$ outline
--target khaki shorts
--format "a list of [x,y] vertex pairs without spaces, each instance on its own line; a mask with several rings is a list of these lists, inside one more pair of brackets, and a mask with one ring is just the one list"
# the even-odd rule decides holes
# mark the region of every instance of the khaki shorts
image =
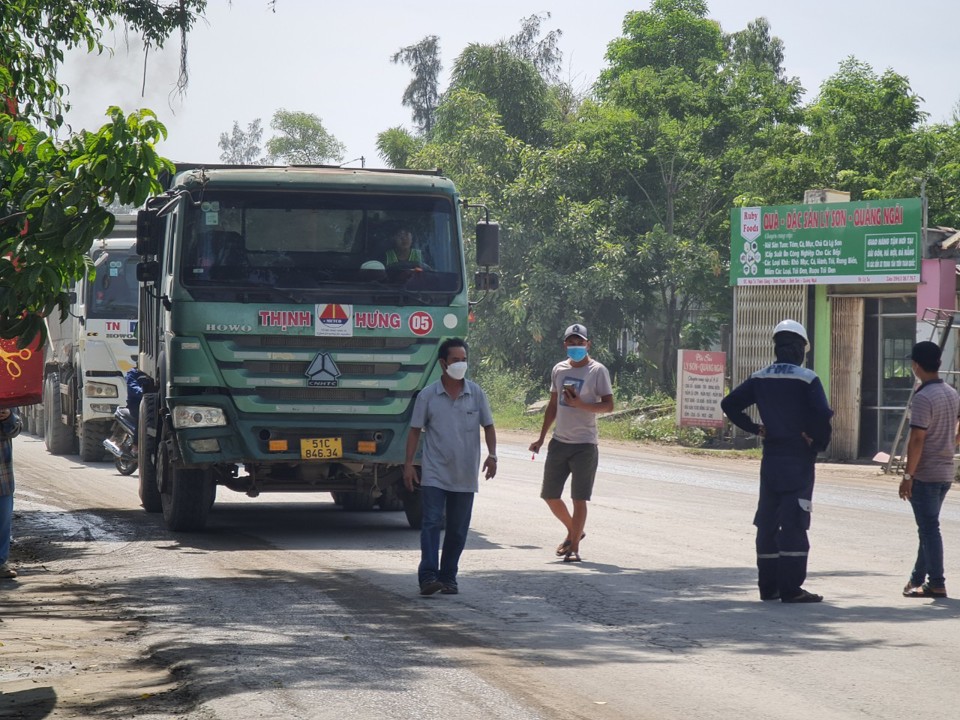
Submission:
[[596,444],[570,444],[551,439],[548,445],[541,494],[541,499],[560,499],[567,479],[572,474],[571,489],[571,499],[590,501],[598,463],[598,449]]

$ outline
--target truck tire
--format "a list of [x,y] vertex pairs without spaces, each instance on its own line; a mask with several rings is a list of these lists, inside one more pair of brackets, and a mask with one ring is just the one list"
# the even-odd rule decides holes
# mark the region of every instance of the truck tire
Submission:
[[45,398],[44,402],[46,422],[45,435],[45,444],[50,453],[56,455],[64,455],[75,451],[75,438],[71,428],[61,422],[62,414],[61,396],[59,389],[59,379],[57,373],[53,373],[46,378],[43,390]]
[[161,501],[164,521],[168,529],[178,532],[198,531],[204,529],[212,504],[212,496],[215,491],[215,485],[210,474],[202,469],[188,469],[178,468],[172,464],[166,443],[160,442],[157,453],[157,473],[161,480]]
[[376,500],[373,495],[373,488],[357,492],[342,492],[342,507],[348,511],[368,511],[373,509],[376,504]]
[[412,492],[405,491],[403,495],[403,508],[410,528],[420,530],[422,523],[422,501],[420,492],[416,490]]
[[94,462],[105,461],[107,454],[103,446],[103,442],[110,434],[110,425],[101,421],[89,421],[80,424],[79,451],[81,461],[88,462]]
[[401,483],[398,483],[389,485],[383,489],[382,493],[378,499],[377,503],[381,511],[400,511],[404,509],[403,499],[401,493],[406,492]]
[[40,439],[45,437],[44,407],[42,402],[31,407],[32,423],[32,434]]
[[138,418],[138,464],[139,496],[144,510],[149,513],[159,513],[162,509],[159,487],[157,481],[156,456],[157,438],[156,433],[157,393],[145,393],[142,397]]
[[29,406],[21,410],[20,416],[22,421],[23,431],[31,434],[35,434],[34,425],[33,427],[34,421],[33,407]]

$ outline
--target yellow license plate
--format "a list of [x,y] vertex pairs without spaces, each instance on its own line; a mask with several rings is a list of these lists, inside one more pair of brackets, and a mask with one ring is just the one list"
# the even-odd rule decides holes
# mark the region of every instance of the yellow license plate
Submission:
[[309,438],[300,440],[301,456],[302,460],[321,460],[341,458],[343,456],[342,445],[342,438]]

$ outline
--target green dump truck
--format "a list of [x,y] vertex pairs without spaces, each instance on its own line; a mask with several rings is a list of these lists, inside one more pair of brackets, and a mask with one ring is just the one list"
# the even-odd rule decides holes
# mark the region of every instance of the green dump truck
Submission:
[[[329,492],[344,509],[404,510],[411,527],[420,526],[419,494],[404,492],[401,478],[408,424],[416,394],[438,376],[437,349],[442,339],[467,333],[469,302],[460,209],[463,204],[451,180],[437,173],[320,167],[179,167],[164,194],[152,199],[138,217],[137,243],[140,298],[138,367],[150,378],[138,411],[139,491],[144,509],[161,513],[170,530],[203,529],[218,486],[255,496],[264,492]],[[487,219],[477,224],[477,288],[496,288],[497,278],[488,268],[498,262],[498,226]]]

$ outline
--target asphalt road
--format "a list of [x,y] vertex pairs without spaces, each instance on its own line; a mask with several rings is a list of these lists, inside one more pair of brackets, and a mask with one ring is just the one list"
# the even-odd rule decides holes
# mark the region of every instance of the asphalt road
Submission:
[[[799,606],[759,602],[756,592],[752,525],[758,463],[664,453],[655,449],[605,446],[579,564],[564,564],[553,552],[564,533],[538,497],[542,458],[532,462],[523,437],[501,439],[499,476],[483,483],[460,573],[461,595],[421,598],[417,593],[418,534],[407,527],[403,513],[348,513],[332,505],[329,495],[262,496],[254,501],[222,489],[206,533],[173,535],[138,506],[135,478],[122,477],[109,465],[80,463],[76,457],[50,457],[36,437],[24,436],[16,442],[19,523],[56,544],[65,564],[114,604],[146,622],[138,641],[152,661],[168,668],[190,698],[189,718],[507,718],[715,719],[954,718],[960,665],[960,600],[910,600],[899,596],[915,554],[916,532],[908,506],[896,497],[896,483],[873,468],[822,466],[814,499],[809,589],[827,596],[822,605]],[[960,500],[949,495],[943,516],[948,588],[960,588]]]

